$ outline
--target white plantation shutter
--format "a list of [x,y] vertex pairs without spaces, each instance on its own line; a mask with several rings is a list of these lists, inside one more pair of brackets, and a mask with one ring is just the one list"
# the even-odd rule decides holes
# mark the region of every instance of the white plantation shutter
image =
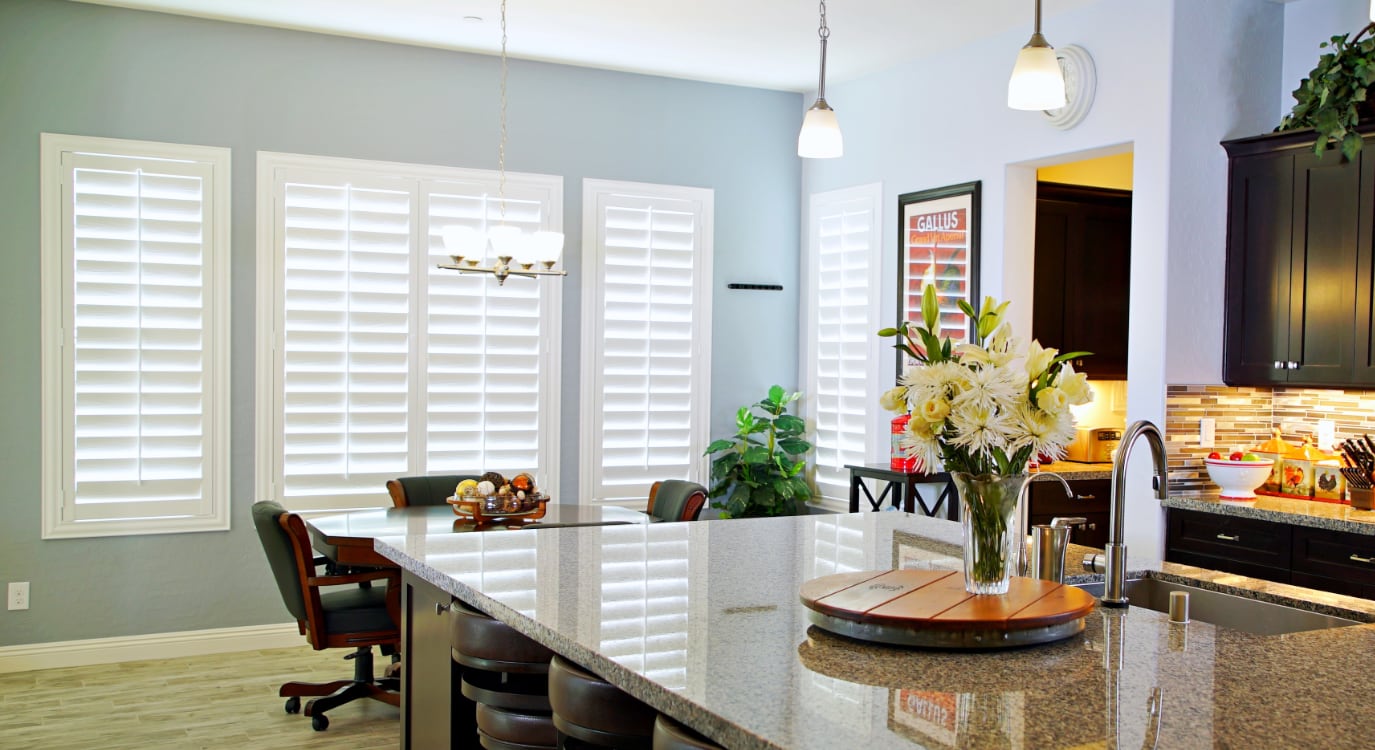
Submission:
[[807,293],[803,296],[805,328],[803,352],[805,410],[813,432],[815,486],[823,499],[848,505],[849,473],[845,465],[865,463],[878,450],[870,415],[878,410],[875,380],[879,298],[880,208],[881,191],[875,185],[812,195],[807,270]]
[[643,502],[653,481],[675,478],[704,481],[702,452],[705,448],[709,398],[710,280],[713,196],[710,190],[587,180],[584,185],[584,277],[591,282],[583,301],[583,499],[592,502]]
[[228,153],[226,149],[43,135],[44,184],[44,344],[45,478],[44,537],[51,537],[228,529]]
[[[435,265],[449,262],[442,240],[443,229],[458,223],[483,229],[501,219],[494,172],[275,154],[260,154],[260,300],[271,300],[271,312],[260,319],[259,416],[266,428],[259,442],[259,492],[296,508],[366,507],[388,504],[384,482],[399,475],[531,471],[546,491],[555,493],[557,477],[558,281],[510,278],[503,287],[490,275],[438,270]],[[559,229],[560,178],[513,174],[508,181],[505,223],[528,229]]]

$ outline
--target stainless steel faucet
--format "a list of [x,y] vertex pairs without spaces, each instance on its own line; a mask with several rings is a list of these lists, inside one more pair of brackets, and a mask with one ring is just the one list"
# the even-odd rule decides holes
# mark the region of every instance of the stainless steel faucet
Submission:
[[1109,537],[1105,547],[1105,587],[1101,601],[1104,606],[1125,607],[1129,603],[1125,594],[1126,546],[1124,539],[1124,514],[1126,469],[1133,444],[1139,437],[1146,436],[1155,464],[1157,497],[1163,500],[1168,497],[1168,478],[1167,459],[1162,434],[1157,426],[1145,419],[1133,423],[1125,430],[1113,463]]

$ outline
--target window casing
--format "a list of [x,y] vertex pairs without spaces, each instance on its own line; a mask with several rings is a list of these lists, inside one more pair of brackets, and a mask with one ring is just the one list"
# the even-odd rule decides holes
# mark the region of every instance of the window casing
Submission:
[[229,529],[229,223],[230,154],[229,149],[44,133],[41,138],[42,387],[42,537],[57,538],[221,530]]
[[582,359],[582,435],[581,502],[643,504],[653,481],[675,478],[706,482],[704,452],[709,428],[713,192],[708,189],[590,180],[584,180]]
[[804,391],[804,413],[812,430],[814,483],[823,504],[834,509],[848,509],[849,474],[845,465],[865,462],[883,454],[879,436],[887,437],[878,417],[878,401],[880,276],[882,186],[875,184],[812,195],[810,204],[803,312],[804,326],[801,344]]
[[561,230],[562,178],[508,173],[503,219],[496,172],[270,153],[259,153],[258,483],[259,497],[276,499],[297,510],[388,505],[385,482],[392,477],[421,474],[532,471],[544,492],[557,495],[561,279],[510,278],[501,286],[489,274],[464,274],[435,268],[448,261],[441,234],[452,223],[484,229],[501,221],[526,229]]

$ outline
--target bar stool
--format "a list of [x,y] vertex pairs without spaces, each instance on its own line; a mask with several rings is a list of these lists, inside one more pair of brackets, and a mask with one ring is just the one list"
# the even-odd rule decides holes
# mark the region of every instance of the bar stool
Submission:
[[649,750],[652,746],[652,735],[657,712],[609,683],[556,655],[551,660],[549,675],[549,698],[553,711],[553,721],[562,741],[564,737],[599,748],[611,748],[615,750]]
[[452,659],[461,666],[461,693],[476,704],[476,719],[481,745],[489,750],[527,750],[557,747],[557,733],[553,723],[548,695],[548,670],[552,652],[509,626],[459,602],[451,604],[450,642]]
[[656,719],[653,732],[653,750],[724,750],[722,747],[702,737],[702,736],[661,713]]

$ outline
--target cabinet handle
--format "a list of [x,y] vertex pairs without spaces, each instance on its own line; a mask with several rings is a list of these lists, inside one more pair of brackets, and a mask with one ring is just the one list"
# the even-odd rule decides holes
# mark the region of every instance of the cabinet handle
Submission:
[[1287,369],[1294,370],[1298,369],[1300,365],[1297,361],[1289,361],[1287,364]]
[[445,603],[436,602],[434,606],[436,615],[441,616],[448,612],[449,608]]
[[1091,523],[1087,524],[1087,529],[1092,530],[1096,530],[1096,523]]
[[1284,369],[1285,363],[1281,361],[1275,361],[1273,365],[1273,369],[1279,370]]
[[1085,495],[1076,495],[1075,498],[1082,501],[1092,501],[1096,500],[1096,495],[1090,494]]
[[1370,563],[1375,562],[1375,559],[1360,556],[1354,553],[1349,556],[1350,560],[1362,563]]
[[1237,536],[1220,533],[1216,535],[1216,539],[1233,542],[1239,541],[1239,537]]

